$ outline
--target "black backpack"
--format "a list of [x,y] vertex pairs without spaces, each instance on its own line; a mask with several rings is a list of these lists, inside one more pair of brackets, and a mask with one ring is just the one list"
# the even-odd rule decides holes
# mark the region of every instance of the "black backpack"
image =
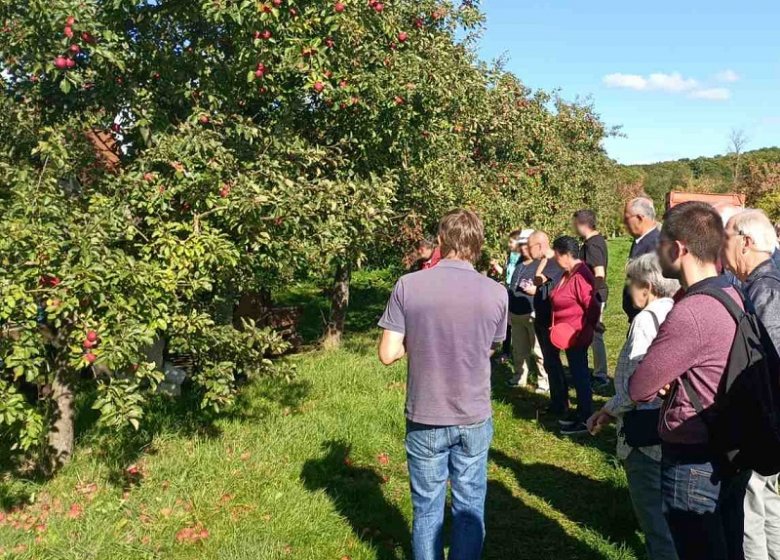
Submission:
[[732,344],[725,373],[715,397],[714,405],[705,410],[698,395],[684,375],[680,380],[690,400],[707,425],[713,451],[734,471],[749,469],[766,476],[777,474],[780,470],[780,359],[765,329],[748,305],[744,312],[730,295],[720,288],[704,288],[691,293],[707,295],[717,300],[729,311],[737,325],[736,335]]

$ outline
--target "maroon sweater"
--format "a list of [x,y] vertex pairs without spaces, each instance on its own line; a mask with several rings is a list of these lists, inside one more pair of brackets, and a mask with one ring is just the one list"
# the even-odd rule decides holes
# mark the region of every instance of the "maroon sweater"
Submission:
[[[707,295],[698,294],[684,297],[676,304],[663,323],[644,359],[630,379],[630,397],[637,402],[651,402],[660,390],[668,384],[672,385],[671,393],[664,401],[659,428],[661,439],[669,444],[702,445],[708,442],[707,429],[678,380],[682,375],[686,375],[706,409],[712,405],[717,389],[725,370],[736,330],[736,323],[723,305]],[[718,278],[703,281],[724,288],[742,307],[742,301],[735,289]]]

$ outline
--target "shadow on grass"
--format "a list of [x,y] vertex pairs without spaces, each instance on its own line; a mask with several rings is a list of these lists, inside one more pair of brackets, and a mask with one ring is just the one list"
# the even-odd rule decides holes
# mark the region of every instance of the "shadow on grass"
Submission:
[[595,480],[586,476],[568,471],[558,466],[538,463],[526,464],[494,449],[491,453],[491,459],[495,464],[512,472],[519,486],[545,501],[572,521],[589,528],[612,542],[625,543],[640,558],[644,553],[644,548],[637,534],[637,527],[629,495],[626,489],[618,487],[607,481]]
[[[507,364],[493,364],[492,377],[492,398],[497,402],[508,405],[512,408],[513,417],[536,422],[540,428],[561,439],[571,439],[579,444],[597,449],[607,456],[614,455],[616,444],[616,433],[611,429],[606,430],[597,437],[584,434],[571,437],[567,436],[561,436],[557,416],[549,414],[546,410],[550,403],[549,395],[536,395],[532,389],[509,388],[505,383],[513,374],[512,369]],[[593,409],[597,410],[606,402],[606,398],[594,395]],[[570,395],[572,406],[576,406],[576,399],[571,390]],[[572,384],[567,367],[565,369],[570,388]]]
[[87,402],[80,405],[76,421],[77,447],[91,447],[93,455],[110,468],[108,480],[113,484],[125,487],[129,484],[125,469],[142,455],[152,455],[157,452],[153,444],[155,437],[164,434],[210,439],[222,436],[219,420],[257,420],[281,410],[288,414],[304,402],[309,393],[310,385],[308,381],[286,381],[278,379],[259,379],[241,387],[232,406],[220,412],[201,408],[201,394],[187,383],[182,388],[182,396],[175,398],[158,395],[153,398],[137,431],[127,427],[116,432],[98,425],[98,414]]
[[410,548],[410,537],[407,521],[400,509],[385,498],[382,488],[383,480],[380,474],[371,468],[353,466],[349,460],[350,447],[344,442],[331,440],[322,444],[327,455],[319,459],[312,459],[306,462],[301,473],[301,480],[309,491],[325,490],[336,508],[349,522],[355,535],[375,550],[377,560],[397,560],[399,551],[402,558],[411,558]]
[[589,560],[602,557],[599,553],[583,542],[569,536],[556,521],[545,516],[525,504],[517,497],[501,482],[489,480],[485,514],[487,534],[483,557],[487,560],[503,560],[509,558],[521,560],[555,559],[562,560]]

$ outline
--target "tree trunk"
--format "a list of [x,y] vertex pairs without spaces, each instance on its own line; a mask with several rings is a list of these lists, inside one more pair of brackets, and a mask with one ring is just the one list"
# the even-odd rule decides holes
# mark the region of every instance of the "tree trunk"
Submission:
[[327,349],[336,348],[340,346],[344,329],[344,325],[349,301],[349,295],[352,266],[350,262],[340,262],[337,266],[335,274],[333,288],[331,298],[331,306],[330,315],[322,341],[322,346]]
[[70,460],[74,447],[74,418],[72,385],[67,376],[68,370],[61,364],[57,369],[52,385],[52,395],[54,418],[51,429],[48,435],[49,455],[49,468],[52,473]]

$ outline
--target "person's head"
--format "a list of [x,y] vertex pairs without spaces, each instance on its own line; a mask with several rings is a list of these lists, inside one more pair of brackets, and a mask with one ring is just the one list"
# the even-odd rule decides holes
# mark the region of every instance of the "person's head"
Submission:
[[651,253],[639,257],[630,261],[626,268],[627,283],[633,306],[638,309],[644,309],[649,303],[658,298],[673,297],[680,288],[680,283],[675,279],[666,278],[663,274],[657,254]]
[[716,265],[724,240],[724,231],[721,218],[715,209],[707,203],[690,201],[671,208],[665,215],[659,245],[657,251],[661,267],[666,277],[683,280],[696,270]]
[[581,209],[574,213],[573,218],[573,223],[574,229],[579,236],[584,238],[596,230],[596,217],[595,212],[589,209]]
[[533,259],[541,259],[545,257],[550,250],[550,243],[548,235],[542,231],[536,230],[528,238],[527,248],[529,255]]
[[518,229],[513,231],[509,234],[507,247],[509,252],[520,253],[520,247],[521,235],[522,231]]
[[421,239],[416,242],[415,247],[416,252],[419,259],[427,260],[431,258],[436,245],[434,237],[426,237]]
[[637,197],[627,202],[624,209],[623,220],[625,226],[629,234],[634,238],[638,238],[657,226],[655,209],[652,199],[645,197]]
[[725,240],[723,250],[723,260],[725,265],[738,277],[743,280],[759,265],[769,259],[778,246],[778,241],[773,226],[765,213],[760,210],[749,209],[735,214],[729,219],[725,229]]
[[480,257],[484,241],[484,226],[478,215],[471,210],[457,209],[446,214],[441,220],[439,225],[438,240],[443,258],[462,260],[474,263]]
[[579,262],[579,254],[580,248],[579,243],[574,237],[568,236],[560,236],[552,243],[552,248],[554,252],[554,258],[557,264],[564,270],[569,271],[573,269]]
[[527,261],[533,258],[530,251],[529,244],[529,240],[534,231],[530,229],[525,229],[520,232],[518,239],[518,249],[524,261]]

